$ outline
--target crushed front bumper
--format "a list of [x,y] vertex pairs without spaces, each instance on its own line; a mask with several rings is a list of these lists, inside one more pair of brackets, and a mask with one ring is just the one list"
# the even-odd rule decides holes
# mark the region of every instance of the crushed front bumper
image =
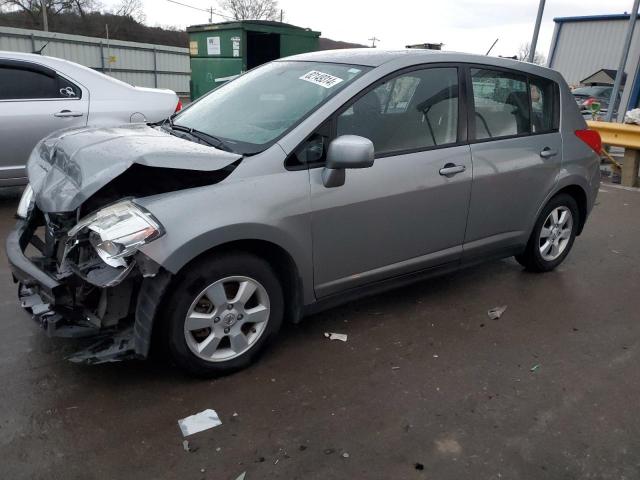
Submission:
[[[55,267],[55,260],[44,255],[29,256],[25,253],[31,244],[40,254],[47,250],[44,243],[35,233],[37,226],[32,220],[19,220],[6,239],[6,253],[15,281],[18,285],[18,294],[21,305],[44,330],[51,337],[91,337],[95,342],[87,348],[73,355],[69,359],[74,362],[101,363],[148,356],[152,326],[158,305],[170,278],[170,274],[158,268],[151,276],[147,270],[143,276],[138,268],[132,270],[121,283],[102,288],[88,283],[73,272],[59,273]],[[92,291],[91,296],[77,295],[79,290]],[[149,269],[147,257],[137,259]]]

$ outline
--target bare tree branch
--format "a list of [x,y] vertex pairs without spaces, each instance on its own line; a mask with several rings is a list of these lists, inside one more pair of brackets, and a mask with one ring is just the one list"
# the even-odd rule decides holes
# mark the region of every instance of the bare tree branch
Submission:
[[219,5],[222,12],[236,20],[277,20],[279,16],[278,4],[277,0],[220,0]]
[[[529,42],[520,45],[518,52],[517,57],[519,61],[529,62],[528,61],[530,53],[531,47]],[[546,62],[546,58],[543,54],[538,51],[536,51],[533,59],[533,63],[539,65],[544,65]]]

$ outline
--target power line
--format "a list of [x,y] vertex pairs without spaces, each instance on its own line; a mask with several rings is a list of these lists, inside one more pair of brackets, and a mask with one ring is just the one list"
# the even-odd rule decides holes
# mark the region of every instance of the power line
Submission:
[[228,20],[235,20],[231,17],[223,14],[210,8],[209,9],[198,7],[184,3],[174,0],[167,0],[168,2],[183,6],[189,8],[200,11],[205,12],[210,14],[210,22],[213,22],[212,17],[214,14]]

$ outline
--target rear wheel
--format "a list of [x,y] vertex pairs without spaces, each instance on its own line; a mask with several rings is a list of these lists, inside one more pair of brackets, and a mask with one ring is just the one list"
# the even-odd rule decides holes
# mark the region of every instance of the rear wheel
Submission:
[[567,194],[559,194],[551,199],[540,214],[523,254],[515,256],[516,260],[528,270],[538,272],[544,272],[552,270],[563,262],[572,247],[577,232],[579,221],[579,212],[577,204],[574,198]]
[[176,286],[167,301],[168,308],[164,317],[168,350],[175,363],[188,372],[200,376],[214,376],[226,374],[244,368],[254,361],[280,328],[283,317],[283,293],[278,279],[267,262],[253,255],[242,253],[230,253],[205,259],[193,265],[179,275]]

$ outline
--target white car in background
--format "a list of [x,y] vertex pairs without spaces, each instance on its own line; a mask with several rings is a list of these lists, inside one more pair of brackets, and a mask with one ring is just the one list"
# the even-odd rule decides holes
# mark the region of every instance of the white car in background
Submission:
[[0,186],[22,185],[26,183],[25,163],[37,142],[56,130],[73,127],[122,125],[126,123],[155,122],[165,119],[183,106],[176,93],[170,90],[135,87],[86,67],[66,60],[34,54],[0,51]]

